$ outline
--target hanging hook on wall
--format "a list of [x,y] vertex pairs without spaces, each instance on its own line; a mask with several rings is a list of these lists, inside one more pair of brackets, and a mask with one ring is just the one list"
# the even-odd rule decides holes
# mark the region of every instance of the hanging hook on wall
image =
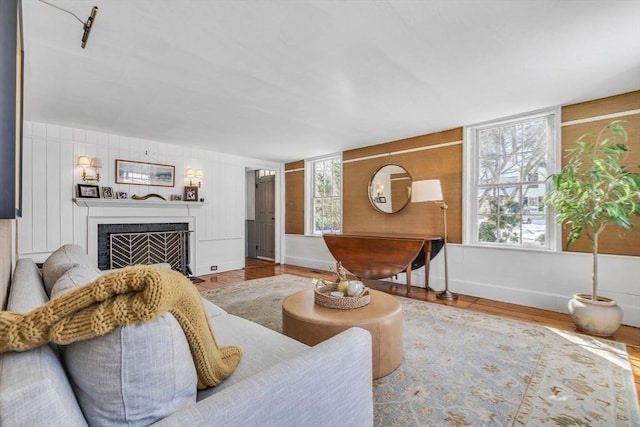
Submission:
[[44,0],[38,0],[42,3],[46,4],[69,14],[76,18],[79,22],[83,24],[83,28],[84,30],[81,42],[81,47],[85,48],[89,36],[98,10],[97,6],[93,7],[89,16],[86,21],[82,21],[78,16],[71,12],[63,8],[51,3]]

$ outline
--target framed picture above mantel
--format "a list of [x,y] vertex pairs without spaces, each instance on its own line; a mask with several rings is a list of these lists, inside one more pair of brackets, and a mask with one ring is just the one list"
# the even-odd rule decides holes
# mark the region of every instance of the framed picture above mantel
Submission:
[[121,184],[146,185],[152,186],[175,187],[175,166],[162,164],[133,161],[116,159],[116,183]]

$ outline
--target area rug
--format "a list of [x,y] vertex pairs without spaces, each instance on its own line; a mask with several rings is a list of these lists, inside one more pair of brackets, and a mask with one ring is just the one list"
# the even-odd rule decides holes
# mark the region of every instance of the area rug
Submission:
[[[402,302],[404,321],[404,358],[401,366],[389,375],[374,381],[374,422],[379,426],[640,426],[640,420],[632,373],[625,346],[618,343],[427,302],[397,297]],[[223,288],[200,291],[202,295],[228,312],[281,332],[281,305],[284,298],[294,292],[312,287],[312,279],[291,275],[282,275],[227,285]]]

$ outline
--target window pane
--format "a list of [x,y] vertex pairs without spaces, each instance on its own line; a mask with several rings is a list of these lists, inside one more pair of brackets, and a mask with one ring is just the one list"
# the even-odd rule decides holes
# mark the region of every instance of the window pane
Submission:
[[534,120],[505,125],[479,131],[479,151],[478,155],[479,167],[478,184],[501,183],[513,183],[523,181],[532,173],[539,173],[542,181],[546,176],[547,139],[549,135],[548,118],[539,118]]
[[313,206],[312,231],[315,234],[320,234],[326,232],[339,232],[341,229],[341,176],[342,168],[340,158],[319,160],[313,163],[314,178],[313,185],[313,193],[312,208]]

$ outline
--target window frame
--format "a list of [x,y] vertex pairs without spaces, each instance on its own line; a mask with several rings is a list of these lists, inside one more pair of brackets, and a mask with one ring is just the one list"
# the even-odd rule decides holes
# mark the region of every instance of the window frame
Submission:
[[[478,240],[478,215],[477,196],[480,185],[478,181],[479,163],[479,144],[477,140],[477,131],[493,127],[498,127],[522,121],[551,116],[550,123],[551,127],[550,138],[547,142],[547,176],[557,173],[560,169],[561,149],[561,111],[559,107],[552,107],[470,125],[464,126],[463,149],[463,171],[464,175],[463,184],[463,245],[516,250],[551,251],[556,251],[561,248],[560,237],[560,227],[556,224],[553,213],[544,209],[545,237],[545,244],[540,246],[526,246],[521,243],[516,245],[512,244],[493,242],[483,242]],[[544,181],[545,187],[544,195],[548,193],[551,187],[550,179]],[[525,181],[519,181],[513,184],[524,185]]]
[[340,196],[332,196],[339,199],[340,203],[340,211],[339,215],[340,223],[340,230],[331,232],[341,232],[343,223],[343,162],[342,153],[334,153],[328,155],[307,159],[306,158],[304,167],[305,175],[305,235],[310,236],[321,237],[323,233],[314,233],[315,219],[314,215],[315,187],[315,165],[318,163],[333,160],[338,160],[340,164]]

